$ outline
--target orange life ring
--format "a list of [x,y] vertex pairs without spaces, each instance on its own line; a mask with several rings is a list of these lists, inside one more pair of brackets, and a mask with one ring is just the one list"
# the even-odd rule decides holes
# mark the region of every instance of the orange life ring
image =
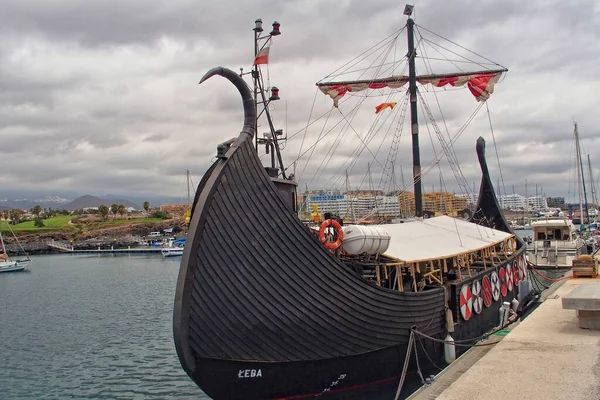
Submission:
[[[341,246],[343,238],[343,231],[341,226],[339,222],[333,219],[327,219],[321,224],[319,232],[319,238],[321,242],[327,248],[331,250],[335,250]],[[328,241],[325,235],[325,229],[331,225],[336,231],[337,235],[337,241],[333,242]]]

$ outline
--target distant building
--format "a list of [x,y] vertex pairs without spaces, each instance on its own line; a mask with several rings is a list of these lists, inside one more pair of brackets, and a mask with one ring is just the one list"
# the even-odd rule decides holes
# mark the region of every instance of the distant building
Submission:
[[518,194],[511,194],[509,195],[504,195],[500,196],[500,205],[502,209],[507,210],[524,210],[526,205],[526,201],[525,197]]
[[471,205],[474,206],[477,204],[478,200],[478,194],[474,193],[470,193],[468,194],[457,194],[455,195],[456,197],[465,199],[467,203],[467,205]]
[[450,213],[463,210],[467,207],[467,199],[463,197],[460,197],[448,192],[428,192],[423,194],[423,209],[429,211],[440,213]]
[[548,207],[553,208],[559,208],[563,209],[566,208],[565,199],[564,197],[547,197],[546,199]]
[[541,196],[532,196],[527,198],[527,209],[533,211],[544,211],[548,210],[548,204],[546,198]]

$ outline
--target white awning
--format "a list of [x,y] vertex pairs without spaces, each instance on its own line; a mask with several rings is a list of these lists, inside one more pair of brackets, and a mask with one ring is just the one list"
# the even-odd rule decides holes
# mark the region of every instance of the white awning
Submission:
[[485,227],[456,218],[445,216],[440,216],[423,220],[416,220],[404,223],[394,224],[376,225],[387,231],[391,238],[389,246],[385,254],[408,263],[420,261],[434,260],[451,257],[461,254],[473,252],[500,243],[513,235],[506,232]]

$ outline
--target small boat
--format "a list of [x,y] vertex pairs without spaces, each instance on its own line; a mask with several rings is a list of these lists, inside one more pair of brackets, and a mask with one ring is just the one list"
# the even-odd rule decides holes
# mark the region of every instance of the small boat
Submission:
[[531,243],[528,246],[527,256],[528,260],[538,268],[543,269],[571,268],[573,260],[581,254],[586,242],[583,238],[578,235],[576,227],[571,220],[565,217],[561,218],[555,217],[553,218],[545,218],[532,221],[531,226],[533,231]]
[[0,253],[0,272],[15,272],[24,271],[26,267],[30,264],[31,261],[28,255],[26,259],[22,259],[14,260],[9,257],[5,245],[3,237],[0,231],[0,246],[1,244]]
[[163,257],[173,257],[182,256],[184,253],[184,248],[178,247],[169,247],[161,249],[161,253]]
[[185,238],[181,239],[170,238],[165,246],[161,249],[161,253],[163,257],[173,257],[182,256],[184,252],[185,241],[186,242]]
[[[398,399],[437,366],[447,365],[474,343],[513,320],[530,293],[524,242],[511,230],[498,203],[486,161],[484,138],[476,139],[476,152],[482,174],[476,210],[465,217],[437,216],[423,208],[418,141],[417,82],[423,85],[468,87],[479,101],[486,100],[503,70],[420,76],[415,75],[412,7],[406,7],[409,75],[360,81],[320,82],[317,88],[337,103],[344,95],[365,90],[399,89],[408,83],[409,89],[392,92],[410,101],[413,145],[415,218],[411,222],[367,225],[358,223],[349,224],[336,216],[327,216],[313,229],[298,217],[296,182],[282,165],[279,141],[285,138],[271,121],[269,102],[279,99],[277,88],[271,87],[271,98],[263,86],[260,65],[267,60],[268,48],[261,44],[262,20],[256,20],[253,76],[254,92],[237,72],[219,66],[207,72],[199,83],[217,75],[227,78],[241,94],[245,120],[240,135],[217,146],[216,159],[201,179],[194,199],[188,235],[177,282],[173,318],[174,341],[179,359],[188,376],[212,399],[356,399],[375,398]],[[268,119],[271,132],[259,138],[256,131],[257,120],[261,115]],[[271,156],[271,166],[263,165],[257,148],[264,145]],[[279,34],[279,24],[275,22],[267,40]],[[265,108],[257,113],[258,104]]]

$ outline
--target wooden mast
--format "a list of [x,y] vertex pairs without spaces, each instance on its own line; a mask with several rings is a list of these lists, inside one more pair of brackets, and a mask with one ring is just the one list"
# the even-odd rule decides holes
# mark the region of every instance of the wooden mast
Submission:
[[415,213],[417,217],[421,217],[423,212],[422,201],[422,191],[421,172],[420,157],[418,120],[417,103],[417,87],[415,62],[416,52],[414,45],[414,20],[411,18],[413,7],[412,5],[405,5],[404,14],[408,16],[407,25],[408,56],[409,78],[410,112],[411,122],[412,153],[413,159],[413,178],[415,201]]

